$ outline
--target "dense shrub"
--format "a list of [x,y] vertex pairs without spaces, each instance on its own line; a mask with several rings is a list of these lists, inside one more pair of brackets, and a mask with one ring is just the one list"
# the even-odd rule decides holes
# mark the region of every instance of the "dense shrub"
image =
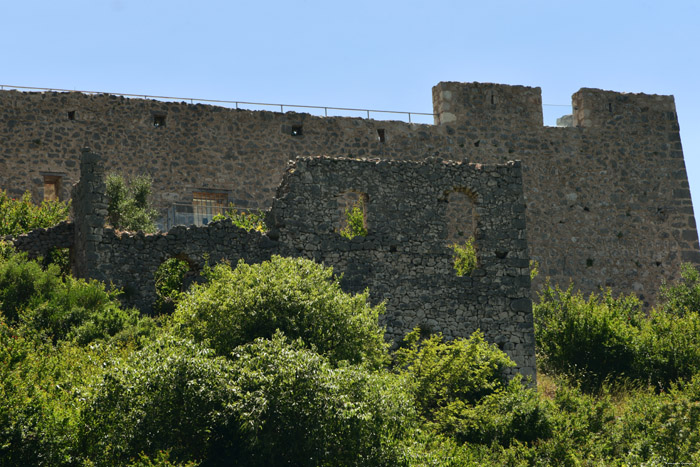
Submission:
[[44,228],[51,227],[69,218],[70,204],[56,201],[45,201],[38,205],[33,204],[30,193],[26,193],[19,199],[10,198],[4,190],[0,190],[0,236],[9,235],[16,236],[40,228]]
[[515,441],[530,442],[551,437],[552,433],[552,423],[549,412],[549,405],[540,400],[535,390],[524,387],[520,379],[516,378],[492,393],[485,396],[473,405],[460,399],[449,403],[436,413],[435,426],[441,433],[450,435],[459,442],[488,444],[496,443],[508,446]]
[[235,350],[235,376],[240,388],[242,398],[235,404],[242,421],[244,454],[238,458],[236,465],[282,465],[395,466],[399,455],[398,442],[413,425],[412,399],[405,389],[401,378],[385,372],[370,372],[365,367],[343,366],[336,368],[325,358],[308,349],[299,341],[291,344],[279,333],[270,340],[259,339]]
[[543,369],[558,374],[567,374],[573,376],[587,388],[598,388],[606,378],[617,378],[625,376],[633,376],[640,323],[645,319],[639,300],[634,296],[614,298],[609,290],[601,296],[592,293],[587,300],[579,293],[572,293],[572,286],[567,290],[555,289],[546,284],[540,294],[538,303],[534,305],[535,330],[539,361]]
[[169,450],[171,457],[177,462],[201,459],[215,460],[218,456],[231,455],[235,446],[235,413],[232,405],[239,393],[234,383],[231,363],[226,359],[214,357],[212,351],[190,341],[170,338],[166,336],[152,343],[125,360],[116,359],[109,366],[109,371],[91,391],[92,396],[83,412],[81,423],[81,447],[88,457],[101,465],[120,464],[135,458],[142,452],[153,458],[162,450]]
[[398,372],[405,375],[415,396],[421,415],[428,420],[435,420],[437,412],[451,403],[457,401],[473,404],[502,387],[505,381],[504,369],[515,365],[506,355],[495,346],[487,343],[480,332],[476,332],[468,339],[459,338],[444,343],[442,335],[433,335],[426,339],[420,340],[420,330],[416,329],[406,336],[403,346],[395,352],[395,364]]
[[700,312],[700,273],[695,267],[687,263],[681,264],[681,278],[674,283],[664,283],[660,290],[659,299],[659,309],[666,313],[677,316],[683,316],[688,313],[693,312]]
[[116,229],[131,231],[156,232],[155,219],[158,213],[151,206],[150,200],[152,180],[146,176],[136,176],[128,183],[121,175],[109,174],[106,181],[106,194],[108,201],[108,220],[110,225]]
[[27,260],[25,254],[14,254],[0,263],[0,310],[9,325],[20,327],[26,331],[39,333],[55,342],[61,340],[73,340],[81,344],[86,344],[94,340],[107,338],[139,325],[139,316],[136,310],[125,310],[121,308],[115,293],[106,291],[104,284],[94,281],[88,282],[67,276],[63,278],[58,266],[51,264],[44,270],[37,262]]
[[235,347],[250,342],[259,337],[270,338],[279,329],[291,339],[301,338],[306,345],[335,362],[346,360],[352,363],[366,362],[376,367],[383,363],[387,356],[383,329],[378,326],[378,315],[384,311],[383,305],[373,307],[368,304],[368,294],[349,295],[343,292],[330,267],[326,268],[309,260],[273,256],[270,261],[252,265],[240,261],[235,269],[225,264],[218,265],[210,272],[207,284],[194,286],[178,305],[172,320],[183,334],[208,343],[220,355],[228,355]]
[[664,287],[666,300],[657,309],[645,314],[638,299],[633,296],[613,298],[609,290],[602,295],[592,294],[587,300],[578,294],[545,286],[534,309],[536,338],[539,362],[543,369],[552,373],[568,375],[588,390],[600,388],[605,380],[619,380],[625,378],[652,385],[659,389],[667,388],[674,381],[687,380],[700,371],[700,314],[688,306],[691,295],[689,286],[687,268],[681,283]]
[[323,357],[297,343],[289,343],[280,333],[270,339],[260,339],[236,349],[231,359],[215,357],[211,351],[191,341],[165,338],[144,349],[125,361],[115,361],[102,381],[91,392],[93,396],[83,414],[81,442],[90,459],[99,462],[125,462],[143,453],[150,457],[157,456],[159,451],[167,451],[174,462],[201,461],[203,465],[265,466],[270,465],[396,465],[399,441],[412,425],[411,397],[403,390],[399,378],[387,373],[373,373],[364,368],[351,366],[335,368]]
[[123,351],[118,348],[97,346],[79,347],[65,342],[55,346],[30,336],[25,336],[3,323],[0,315],[0,465],[15,466],[33,465],[42,466],[76,465],[81,454],[77,444],[80,415],[86,396],[89,392],[87,388],[100,378],[104,370],[103,364],[107,353],[114,359]]
[[156,292],[156,300],[153,307],[155,314],[169,314],[173,312],[182,295],[183,289],[183,282],[185,275],[189,270],[189,265],[185,261],[174,258],[170,258],[161,264],[154,275]]

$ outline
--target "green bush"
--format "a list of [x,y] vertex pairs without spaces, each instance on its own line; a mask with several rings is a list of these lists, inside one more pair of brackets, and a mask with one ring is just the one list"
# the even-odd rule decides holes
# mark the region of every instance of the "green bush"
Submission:
[[154,314],[169,314],[173,312],[183,293],[183,282],[185,275],[190,269],[187,262],[174,258],[169,258],[160,265],[155,274],[156,300],[154,307]]
[[472,404],[503,387],[505,380],[504,369],[515,365],[507,356],[495,346],[487,343],[480,332],[476,332],[467,339],[460,338],[445,342],[439,333],[421,341],[419,329],[415,329],[404,338],[403,346],[395,352],[395,364],[398,372],[406,377],[416,398],[420,413],[425,419],[435,421],[438,411],[456,400]]
[[665,300],[657,309],[645,314],[638,299],[633,296],[613,298],[609,290],[602,295],[592,294],[587,301],[580,293],[572,294],[571,287],[566,291],[545,286],[534,309],[536,341],[540,366],[547,371],[570,376],[588,390],[600,388],[606,379],[620,381],[624,378],[652,385],[658,389],[666,388],[674,381],[687,380],[700,371],[700,314],[691,307],[693,286],[692,272],[686,268],[679,283],[664,287]]
[[4,261],[0,261],[0,311],[10,325],[20,327],[29,332],[38,333],[55,342],[61,340],[71,340],[84,345],[95,340],[109,338],[139,325],[139,316],[136,310],[123,310],[116,298],[116,294],[105,290],[104,284],[94,281],[88,282],[70,277],[62,277],[58,266],[51,264],[44,270],[37,262],[26,260],[26,254],[14,254]]
[[346,360],[352,363],[364,362],[377,367],[387,358],[384,330],[378,326],[378,316],[385,311],[383,305],[373,307],[368,304],[368,294],[349,295],[343,292],[331,269],[305,259],[273,256],[270,261],[252,265],[240,261],[235,269],[225,264],[212,268],[206,285],[194,285],[178,305],[172,321],[182,332],[200,342],[206,342],[221,355],[228,355],[235,347],[250,342],[259,337],[270,338],[279,329],[291,339],[301,338],[306,344],[335,362]]
[[214,357],[212,351],[192,342],[165,336],[125,359],[115,359],[108,365],[109,371],[90,391],[90,398],[82,414],[80,429],[81,448],[88,458],[100,465],[120,465],[138,457],[140,453],[156,458],[160,451],[168,451],[175,462],[183,462],[205,459],[215,466],[218,458],[230,456],[235,452],[237,422],[234,403],[240,396],[232,371],[232,365],[227,359]]
[[507,384],[482,398],[476,404],[471,404],[461,399],[454,400],[443,407],[436,414],[435,425],[439,432],[448,434],[461,443],[474,443],[487,444],[496,443],[506,446],[511,445],[514,441],[531,442],[552,437],[553,428],[550,413],[550,405],[541,401],[535,390],[524,387],[520,378],[515,378]]
[[386,372],[370,372],[365,367],[349,366],[334,367],[327,359],[308,349],[299,341],[291,343],[278,333],[271,340],[261,339],[234,350],[235,379],[240,386],[241,399],[235,404],[242,426],[242,451],[234,465],[266,466],[271,465],[395,466],[399,463],[399,440],[409,433],[414,421],[413,402],[401,378]]
[[535,320],[535,333],[539,362],[544,370],[557,374],[566,374],[573,377],[588,389],[598,388],[608,378],[633,377],[636,354],[639,326],[644,319],[641,302],[633,295],[614,299],[608,290],[601,296],[592,293],[586,301],[580,293],[572,293],[572,287],[565,291],[546,284],[539,296],[539,302],[535,304],[533,311]]
[[453,249],[453,262],[454,268],[458,276],[470,275],[476,268],[478,263],[477,255],[473,237],[471,237],[463,244],[454,244],[450,247]]
[[152,182],[148,176],[136,176],[128,184],[121,175],[109,174],[106,181],[106,194],[108,201],[108,220],[110,225],[116,229],[131,231],[143,231],[148,233],[156,231],[155,220],[158,212],[152,208],[149,199],[152,190],[151,186]]
[[0,236],[10,235],[15,236],[40,228],[48,228],[68,219],[70,208],[70,203],[51,201],[44,201],[38,206],[32,203],[30,192],[25,193],[20,199],[10,198],[4,190],[0,190]]
[[700,313],[686,310],[679,312],[669,312],[661,310],[653,310],[648,319],[642,322],[636,345],[635,378],[660,389],[666,389],[673,381],[689,380],[696,374],[700,373]]
[[265,213],[259,209],[257,212],[247,211],[240,211],[230,204],[229,208],[222,214],[218,214],[213,217],[211,221],[218,221],[229,218],[235,226],[245,229],[247,231],[255,231],[263,233],[266,233],[268,229],[265,220]]
[[690,312],[700,312],[700,273],[695,267],[688,263],[681,264],[681,277],[677,282],[669,284],[665,282],[660,289],[659,300],[659,308],[666,313],[678,316],[682,316]]
[[357,236],[367,236],[368,231],[365,225],[364,206],[364,202],[360,199],[350,208],[346,208],[345,212],[346,222],[346,226],[340,230],[340,234],[347,239],[351,239]]

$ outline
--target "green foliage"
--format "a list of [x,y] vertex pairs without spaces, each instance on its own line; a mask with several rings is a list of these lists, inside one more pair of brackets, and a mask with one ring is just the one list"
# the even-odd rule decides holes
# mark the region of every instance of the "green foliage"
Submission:
[[238,413],[245,416],[242,435],[242,454],[235,465],[338,465],[395,466],[399,453],[397,441],[407,434],[413,420],[412,401],[401,379],[386,372],[370,372],[365,367],[343,366],[336,368],[324,357],[308,349],[299,341],[291,343],[278,333],[271,340],[259,339],[235,350],[235,378],[240,386],[241,399],[236,403]]
[[637,325],[645,318],[640,303],[635,296],[613,298],[609,290],[602,296],[592,294],[586,301],[580,293],[573,293],[572,287],[565,291],[546,284],[539,296],[539,302],[534,307],[536,341],[541,365],[546,371],[574,376],[588,389],[598,388],[607,377],[618,378],[631,375],[635,357],[635,344],[639,331]]
[[125,359],[115,359],[108,365],[109,370],[102,380],[91,390],[91,396],[82,414],[80,433],[81,449],[98,465],[112,465],[123,464],[142,453],[153,458],[166,449],[175,462],[184,462],[207,458],[211,462],[222,456],[230,456],[235,451],[236,433],[236,413],[233,405],[239,395],[233,376],[231,363],[223,358],[215,357],[212,351],[190,341],[166,337],[157,340]]
[[515,441],[528,442],[551,437],[553,431],[549,405],[539,399],[536,391],[524,387],[519,377],[485,396],[476,403],[471,404],[462,399],[457,399],[441,408],[436,415],[435,427],[443,434],[448,434],[461,443],[474,443],[487,444],[496,443],[508,446]]
[[681,264],[681,279],[675,283],[670,284],[664,283],[660,290],[660,309],[666,313],[678,316],[683,316],[691,312],[700,312],[700,273],[695,267],[688,263]]
[[464,244],[454,244],[450,247],[453,249],[453,260],[454,268],[458,276],[462,276],[469,275],[476,269],[478,262],[476,250],[474,243],[474,237],[470,237]]
[[104,284],[95,281],[87,282],[67,276],[63,278],[58,266],[51,264],[44,270],[36,261],[28,261],[25,254],[14,254],[4,261],[0,261],[0,311],[10,325],[21,327],[28,332],[37,333],[55,342],[61,340],[71,340],[83,345],[98,339],[105,339],[139,325],[138,311],[121,309],[114,292],[106,292]]
[[530,275],[530,279],[533,280],[539,275],[539,262],[531,259],[529,262]]
[[218,221],[231,218],[232,224],[248,231],[255,231],[263,233],[266,233],[268,229],[265,220],[265,214],[261,209],[256,212],[248,211],[240,211],[230,204],[229,208],[222,214],[218,214],[213,217],[211,221]]
[[187,262],[174,258],[170,258],[159,266],[155,274],[156,300],[154,307],[154,314],[169,314],[173,312],[177,303],[181,298],[183,290],[183,282],[185,275],[190,269]]
[[346,226],[340,230],[340,234],[347,239],[351,239],[357,236],[367,236],[368,231],[365,225],[364,207],[364,203],[362,199],[360,199],[350,208],[345,208]]
[[307,345],[334,362],[346,360],[352,363],[364,362],[377,367],[387,358],[384,330],[378,326],[378,316],[385,311],[383,305],[373,307],[368,304],[368,292],[352,296],[343,292],[331,269],[305,259],[273,256],[270,261],[252,265],[240,261],[235,269],[223,263],[211,269],[207,284],[194,286],[178,305],[173,317],[173,323],[185,334],[200,342],[206,342],[221,355],[228,355],[235,347],[251,342],[258,337],[269,338],[279,329],[291,339],[300,338]]
[[156,232],[155,219],[158,212],[151,207],[149,199],[152,191],[151,187],[152,181],[148,176],[136,176],[128,184],[121,175],[111,174],[106,179],[106,194],[108,201],[108,220],[111,226],[119,230],[152,232]]
[[605,380],[619,380],[626,378],[663,388],[680,379],[689,379],[700,370],[700,315],[687,306],[688,276],[684,276],[680,284],[666,287],[668,302],[662,303],[660,309],[645,313],[638,299],[633,296],[613,298],[609,290],[602,295],[592,294],[586,301],[580,293],[574,294],[571,287],[566,291],[545,286],[534,309],[536,339],[540,364],[546,371],[570,376],[588,390],[599,389]]
[[502,387],[505,381],[503,370],[515,365],[506,355],[495,346],[487,343],[480,332],[476,332],[468,339],[460,338],[445,342],[439,333],[421,341],[419,329],[415,329],[404,338],[404,345],[395,352],[395,365],[411,384],[421,415],[428,420],[435,420],[440,409],[455,401],[461,401],[472,404]]
[[15,236],[37,229],[51,227],[69,218],[70,204],[56,201],[44,201],[38,206],[32,203],[30,192],[25,193],[20,199],[10,198],[4,190],[0,190],[0,236],[10,235]]
[[70,275],[71,271],[70,266],[70,253],[69,248],[62,248],[52,247],[47,253],[46,257],[43,258],[42,265],[45,269],[49,264],[55,264],[59,268],[60,272],[63,277]]

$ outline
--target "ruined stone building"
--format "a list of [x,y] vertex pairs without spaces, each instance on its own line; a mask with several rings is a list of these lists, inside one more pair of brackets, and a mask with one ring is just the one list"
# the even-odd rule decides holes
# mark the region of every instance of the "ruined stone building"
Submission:
[[[68,199],[70,187],[79,179],[81,148],[88,146],[100,156],[105,171],[153,177],[156,206],[171,220],[204,225],[224,205],[269,209],[273,226],[269,235],[249,234],[221,222],[209,227],[175,227],[166,235],[122,235],[87,221],[99,206],[76,204],[76,223],[55,229],[55,235],[83,253],[81,276],[119,278],[117,284],[133,288],[133,301],[147,307],[151,284],[145,276],[170,255],[181,254],[198,263],[205,249],[213,250],[213,258],[261,260],[273,253],[306,256],[337,267],[349,291],[369,287],[376,299],[388,301],[387,332],[394,337],[419,324],[454,337],[480,328],[514,357],[520,368],[535,371],[527,260],[537,260],[540,271],[535,287],[546,277],[565,287],[571,282],[587,293],[609,285],[616,292],[635,292],[652,304],[661,281],[675,277],[682,261],[700,264],[700,252],[673,97],[582,89],[573,95],[570,127],[544,127],[540,88],[491,84],[442,82],[433,88],[435,125],[247,110],[80,93],[0,91],[0,186],[16,196],[29,189],[37,201],[46,198]],[[451,268],[449,243],[474,235],[481,264],[473,277],[457,278]],[[365,200],[368,237],[344,241],[338,234],[343,206],[352,198]],[[147,252],[130,256],[148,264],[137,281],[124,276],[135,269],[125,251]],[[77,190],[92,201],[101,194]]]

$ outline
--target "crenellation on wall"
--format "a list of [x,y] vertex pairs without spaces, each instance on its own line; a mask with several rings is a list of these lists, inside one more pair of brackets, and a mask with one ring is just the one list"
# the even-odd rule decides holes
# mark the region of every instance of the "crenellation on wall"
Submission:
[[540,87],[515,86],[490,83],[475,83],[441,82],[433,88],[433,109],[436,125],[465,125],[476,128],[487,126],[500,128],[521,127],[542,127],[543,121],[541,91]]
[[640,127],[660,124],[666,126],[670,132],[679,132],[674,98],[671,96],[624,93],[587,88],[583,88],[572,96],[573,118],[573,126],[586,127],[597,127],[612,126],[621,128],[637,129]]

